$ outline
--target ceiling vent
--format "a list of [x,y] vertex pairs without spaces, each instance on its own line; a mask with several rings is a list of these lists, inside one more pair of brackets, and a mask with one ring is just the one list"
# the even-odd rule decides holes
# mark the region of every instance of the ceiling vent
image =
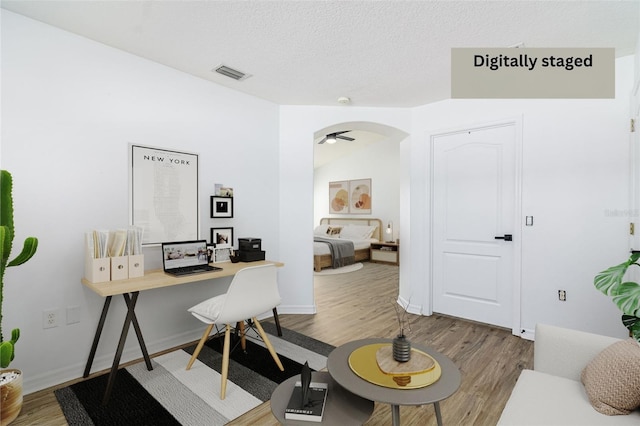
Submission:
[[240,71],[236,70],[224,65],[220,65],[213,70],[218,73],[233,79],[240,81],[244,80],[251,76],[248,74],[246,74]]

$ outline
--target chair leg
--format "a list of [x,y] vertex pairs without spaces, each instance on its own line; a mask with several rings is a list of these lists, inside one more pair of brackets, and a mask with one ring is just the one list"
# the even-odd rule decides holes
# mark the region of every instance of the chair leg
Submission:
[[210,324],[206,329],[195,350],[186,368],[186,370],[190,370],[190,369],[197,358],[208,337],[211,332],[214,325],[215,324]]
[[227,323],[226,326],[223,351],[222,369],[221,386],[221,390],[220,399],[224,401],[226,394],[226,389],[228,373],[229,360],[230,344],[230,340],[231,326]]
[[284,371],[284,368],[276,352],[270,342],[267,336],[258,320],[254,317],[252,319],[255,324],[257,329],[265,344],[265,345],[269,351],[277,365],[281,371]]

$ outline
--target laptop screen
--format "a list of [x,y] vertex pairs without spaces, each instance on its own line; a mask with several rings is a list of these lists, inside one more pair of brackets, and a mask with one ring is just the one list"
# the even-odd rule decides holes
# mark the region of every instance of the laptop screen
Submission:
[[195,241],[191,241],[166,243],[162,243],[163,262],[164,270],[168,271],[172,269],[193,266],[204,265],[208,264],[207,249],[207,244],[206,240],[199,240]]

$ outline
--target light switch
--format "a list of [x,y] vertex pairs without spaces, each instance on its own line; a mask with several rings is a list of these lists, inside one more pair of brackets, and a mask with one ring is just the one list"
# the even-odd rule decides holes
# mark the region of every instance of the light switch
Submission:
[[528,226],[533,226],[533,216],[526,216],[525,225]]

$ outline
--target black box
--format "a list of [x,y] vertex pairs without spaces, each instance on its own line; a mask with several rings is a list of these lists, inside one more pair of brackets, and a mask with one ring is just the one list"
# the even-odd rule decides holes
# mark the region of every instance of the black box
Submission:
[[265,260],[265,251],[238,251],[238,256],[239,254],[240,261],[247,262]]
[[261,251],[261,238],[238,238],[239,247],[239,251],[249,252],[256,251]]

